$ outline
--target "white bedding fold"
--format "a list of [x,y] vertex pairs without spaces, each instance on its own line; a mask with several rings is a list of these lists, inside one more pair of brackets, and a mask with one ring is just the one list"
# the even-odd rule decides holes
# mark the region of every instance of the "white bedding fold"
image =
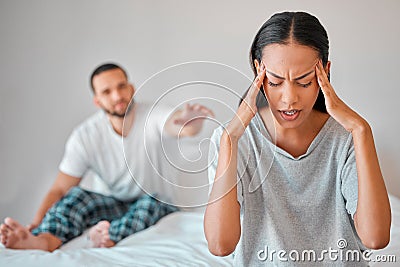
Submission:
[[[208,250],[203,230],[203,212],[176,212],[165,217],[153,226],[121,241],[114,248],[85,248],[87,244],[84,236],[78,237],[52,253],[35,250],[11,250],[0,246],[0,266],[15,267],[45,267],[49,266],[70,267],[80,266],[84,267],[95,266],[176,266],[232,266],[232,256],[222,257],[214,257]],[[400,199],[390,196],[392,211],[391,241],[387,248],[374,252],[373,255],[396,255],[397,263],[390,264],[386,263],[371,262],[370,265],[374,267],[383,266],[398,266],[400,261]]]

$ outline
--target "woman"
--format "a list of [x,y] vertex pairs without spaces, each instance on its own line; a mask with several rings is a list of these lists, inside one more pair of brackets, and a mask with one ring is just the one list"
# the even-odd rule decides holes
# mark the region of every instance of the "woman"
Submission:
[[[235,116],[226,127],[220,127],[214,133],[212,139],[215,145],[210,147],[210,155],[215,157],[209,175],[214,181],[204,219],[204,227],[209,249],[214,255],[225,256],[235,251],[235,266],[296,265],[303,262],[308,266],[313,264],[367,265],[361,254],[367,248],[376,249],[383,248],[389,243],[391,215],[387,193],[377,157],[371,129],[367,121],[351,109],[338,97],[329,81],[330,63],[328,59],[329,44],[327,33],[316,17],[303,12],[284,12],[272,16],[258,31],[251,47],[250,60],[256,77],[239,107]],[[350,255],[347,251],[354,252],[354,260]]]

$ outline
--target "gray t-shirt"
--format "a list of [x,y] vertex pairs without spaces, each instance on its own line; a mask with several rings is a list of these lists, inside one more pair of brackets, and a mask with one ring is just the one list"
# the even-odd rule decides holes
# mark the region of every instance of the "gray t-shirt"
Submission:
[[[305,154],[295,158],[282,149],[274,145],[258,112],[239,141],[238,152],[238,200],[241,206],[241,220],[242,234],[235,251],[234,260],[235,266],[319,266],[323,265],[336,266],[366,266],[362,253],[366,249],[362,244],[354,228],[353,217],[356,211],[358,195],[358,183],[354,147],[351,133],[347,131],[330,116],[327,121],[313,141]],[[211,163],[209,170],[210,183],[214,178],[218,159],[219,146],[223,128],[219,127],[214,132],[211,141],[209,156]]]

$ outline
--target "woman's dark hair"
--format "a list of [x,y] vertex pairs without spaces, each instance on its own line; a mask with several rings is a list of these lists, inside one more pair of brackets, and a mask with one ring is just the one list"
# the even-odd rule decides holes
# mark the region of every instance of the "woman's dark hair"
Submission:
[[[263,24],[257,33],[251,46],[250,55],[250,64],[255,76],[257,76],[257,72],[254,65],[254,59],[261,63],[262,55],[262,51],[265,46],[272,44],[288,44],[292,42],[310,47],[314,49],[318,52],[324,66],[327,64],[329,52],[329,42],[326,30],[324,28],[316,17],[304,12],[283,12],[275,14]],[[320,90],[316,101],[313,108],[319,111],[326,113],[325,100],[322,91]],[[260,108],[268,105],[263,88],[261,86],[259,95],[257,97],[257,107]]]

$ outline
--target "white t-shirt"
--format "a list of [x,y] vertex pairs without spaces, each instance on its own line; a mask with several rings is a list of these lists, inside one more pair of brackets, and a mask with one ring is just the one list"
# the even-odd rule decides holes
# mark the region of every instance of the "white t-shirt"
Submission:
[[169,107],[157,105],[154,109],[150,104],[135,103],[134,110],[135,116],[132,128],[128,136],[124,138],[115,132],[105,112],[99,111],[75,128],[66,144],[64,156],[59,167],[60,171],[68,175],[81,178],[88,177],[102,180],[107,186],[109,190],[103,193],[125,201],[133,200],[144,192],[165,196],[162,198],[169,198],[171,194],[165,186],[166,180],[161,174],[169,177],[173,175],[168,167],[168,162],[163,159],[163,154],[160,149],[163,138],[172,138],[162,134],[165,122],[173,110]]

